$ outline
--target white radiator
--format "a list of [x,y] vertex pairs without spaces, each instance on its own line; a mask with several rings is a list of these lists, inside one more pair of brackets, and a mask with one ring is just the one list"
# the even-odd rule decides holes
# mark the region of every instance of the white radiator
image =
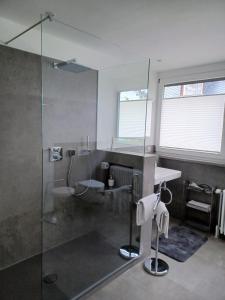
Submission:
[[221,190],[220,197],[219,207],[218,218],[218,225],[219,233],[225,235],[225,190],[223,190],[222,192]]

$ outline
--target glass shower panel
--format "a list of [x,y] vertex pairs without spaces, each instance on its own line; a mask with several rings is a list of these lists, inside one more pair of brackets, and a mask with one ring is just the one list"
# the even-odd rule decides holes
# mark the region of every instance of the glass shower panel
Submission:
[[97,70],[107,57],[103,52],[106,46],[100,41],[92,36],[85,35],[58,21],[54,21],[43,24],[42,41],[42,71],[43,93],[42,113],[43,127],[43,261],[43,300],[60,299],[76,299],[94,287],[100,282],[130,262],[123,255],[124,246],[130,245],[132,235],[134,246],[138,246],[136,239],[139,233],[132,220],[134,216],[133,200],[140,197],[142,186],[142,163],[139,155],[124,158],[105,150],[97,149],[98,75]]
[[149,72],[150,62],[147,60],[117,65],[110,67],[104,68],[99,71],[98,111],[97,140],[97,148],[104,150],[144,155],[147,150],[146,148],[145,150],[146,140],[150,138],[151,115],[152,111],[149,99]]
[[[139,229],[136,225],[136,204],[143,194],[143,174],[146,156],[151,150],[149,146],[150,142],[152,107],[152,102],[149,98],[149,89],[150,61],[148,59],[141,61],[135,61],[122,64],[118,64],[100,69],[99,73],[98,90],[97,150],[107,154],[106,161],[109,165],[108,175],[105,176],[113,179],[114,185],[111,189],[110,182],[106,182],[106,187],[116,196],[112,199],[112,203],[114,204],[127,205],[126,209],[127,215],[125,228],[129,225],[129,233],[125,237],[125,229],[122,235],[124,241],[120,240],[120,255],[125,258],[135,257],[140,254],[139,249],[140,234]],[[125,201],[117,190],[124,189],[124,185],[130,185],[131,189],[131,197]]]

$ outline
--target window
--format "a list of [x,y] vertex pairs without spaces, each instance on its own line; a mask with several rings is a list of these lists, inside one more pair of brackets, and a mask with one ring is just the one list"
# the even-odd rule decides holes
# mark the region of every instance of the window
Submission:
[[223,126],[224,122],[225,88],[225,80],[219,80],[203,81],[172,85],[166,85],[164,88],[164,93],[162,101],[161,114],[160,135],[159,146],[163,148],[171,149],[200,151],[218,154],[221,153],[222,147]]
[[118,130],[118,137],[131,138],[135,138],[144,137],[145,135],[146,108],[147,110],[146,135],[150,137],[151,115],[151,101],[148,101],[148,105],[146,107],[147,95],[147,89],[139,89],[141,90],[123,91],[119,93],[119,107]]

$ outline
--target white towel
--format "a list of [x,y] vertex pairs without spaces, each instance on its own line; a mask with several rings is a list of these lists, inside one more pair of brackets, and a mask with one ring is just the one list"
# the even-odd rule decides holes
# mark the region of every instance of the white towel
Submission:
[[157,200],[157,195],[155,194],[151,194],[139,200],[137,204],[137,213],[136,222],[138,226],[142,225],[149,220],[150,217],[152,219],[154,216],[153,208],[154,208],[155,203]]
[[169,213],[164,203],[160,201],[157,207],[156,212],[156,221],[158,229],[160,233],[164,233],[165,237],[168,238],[169,220]]

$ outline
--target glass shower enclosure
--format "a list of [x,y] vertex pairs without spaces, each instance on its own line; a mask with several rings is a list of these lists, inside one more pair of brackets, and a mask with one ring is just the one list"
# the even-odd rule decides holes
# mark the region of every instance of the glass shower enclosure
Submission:
[[[15,299],[31,299],[31,294],[34,300],[61,300],[78,299],[120,270],[129,266],[134,259],[138,259],[140,234],[139,229],[135,224],[136,201],[142,197],[143,181],[143,158],[149,150],[149,146],[151,109],[149,98],[149,61],[125,61],[126,53],[93,35],[80,31],[54,17],[41,24],[41,28],[33,30],[20,37],[8,47],[0,46],[1,57],[0,63],[3,74],[0,78],[2,144],[1,167],[5,170],[0,182],[1,186],[1,214],[0,281],[4,284],[0,291],[0,298],[5,300],[10,291],[15,293]],[[12,188],[7,190],[7,182],[12,182]],[[19,288],[23,283],[26,287],[23,291]]]
[[[138,160],[144,153],[146,130],[148,79],[148,60],[125,65],[119,64],[112,66],[99,66],[98,60],[106,46],[94,37],[82,34],[73,28],[59,21],[43,23],[42,41],[43,131],[43,229],[42,235],[43,243],[43,300],[53,299],[53,295],[67,299],[77,299],[114,273],[130,263],[130,258],[138,257],[138,244],[139,234],[138,229],[135,225],[135,208],[131,200],[140,198],[142,191],[142,167]],[[118,94],[123,90],[131,89],[136,94],[140,93],[141,108],[137,102],[135,108],[131,108],[131,114],[136,109],[141,111],[142,120],[140,125],[140,116],[135,125],[140,127],[137,136],[118,136],[115,126],[119,119],[118,110]],[[76,46],[75,41],[79,41],[87,57],[82,56]],[[133,256],[129,258],[129,246],[133,247]],[[52,38],[52,33],[56,33],[62,38],[56,39]],[[127,115],[120,115],[123,123]],[[89,52],[90,48],[94,54],[90,59]],[[126,126],[131,126],[131,118]]]

